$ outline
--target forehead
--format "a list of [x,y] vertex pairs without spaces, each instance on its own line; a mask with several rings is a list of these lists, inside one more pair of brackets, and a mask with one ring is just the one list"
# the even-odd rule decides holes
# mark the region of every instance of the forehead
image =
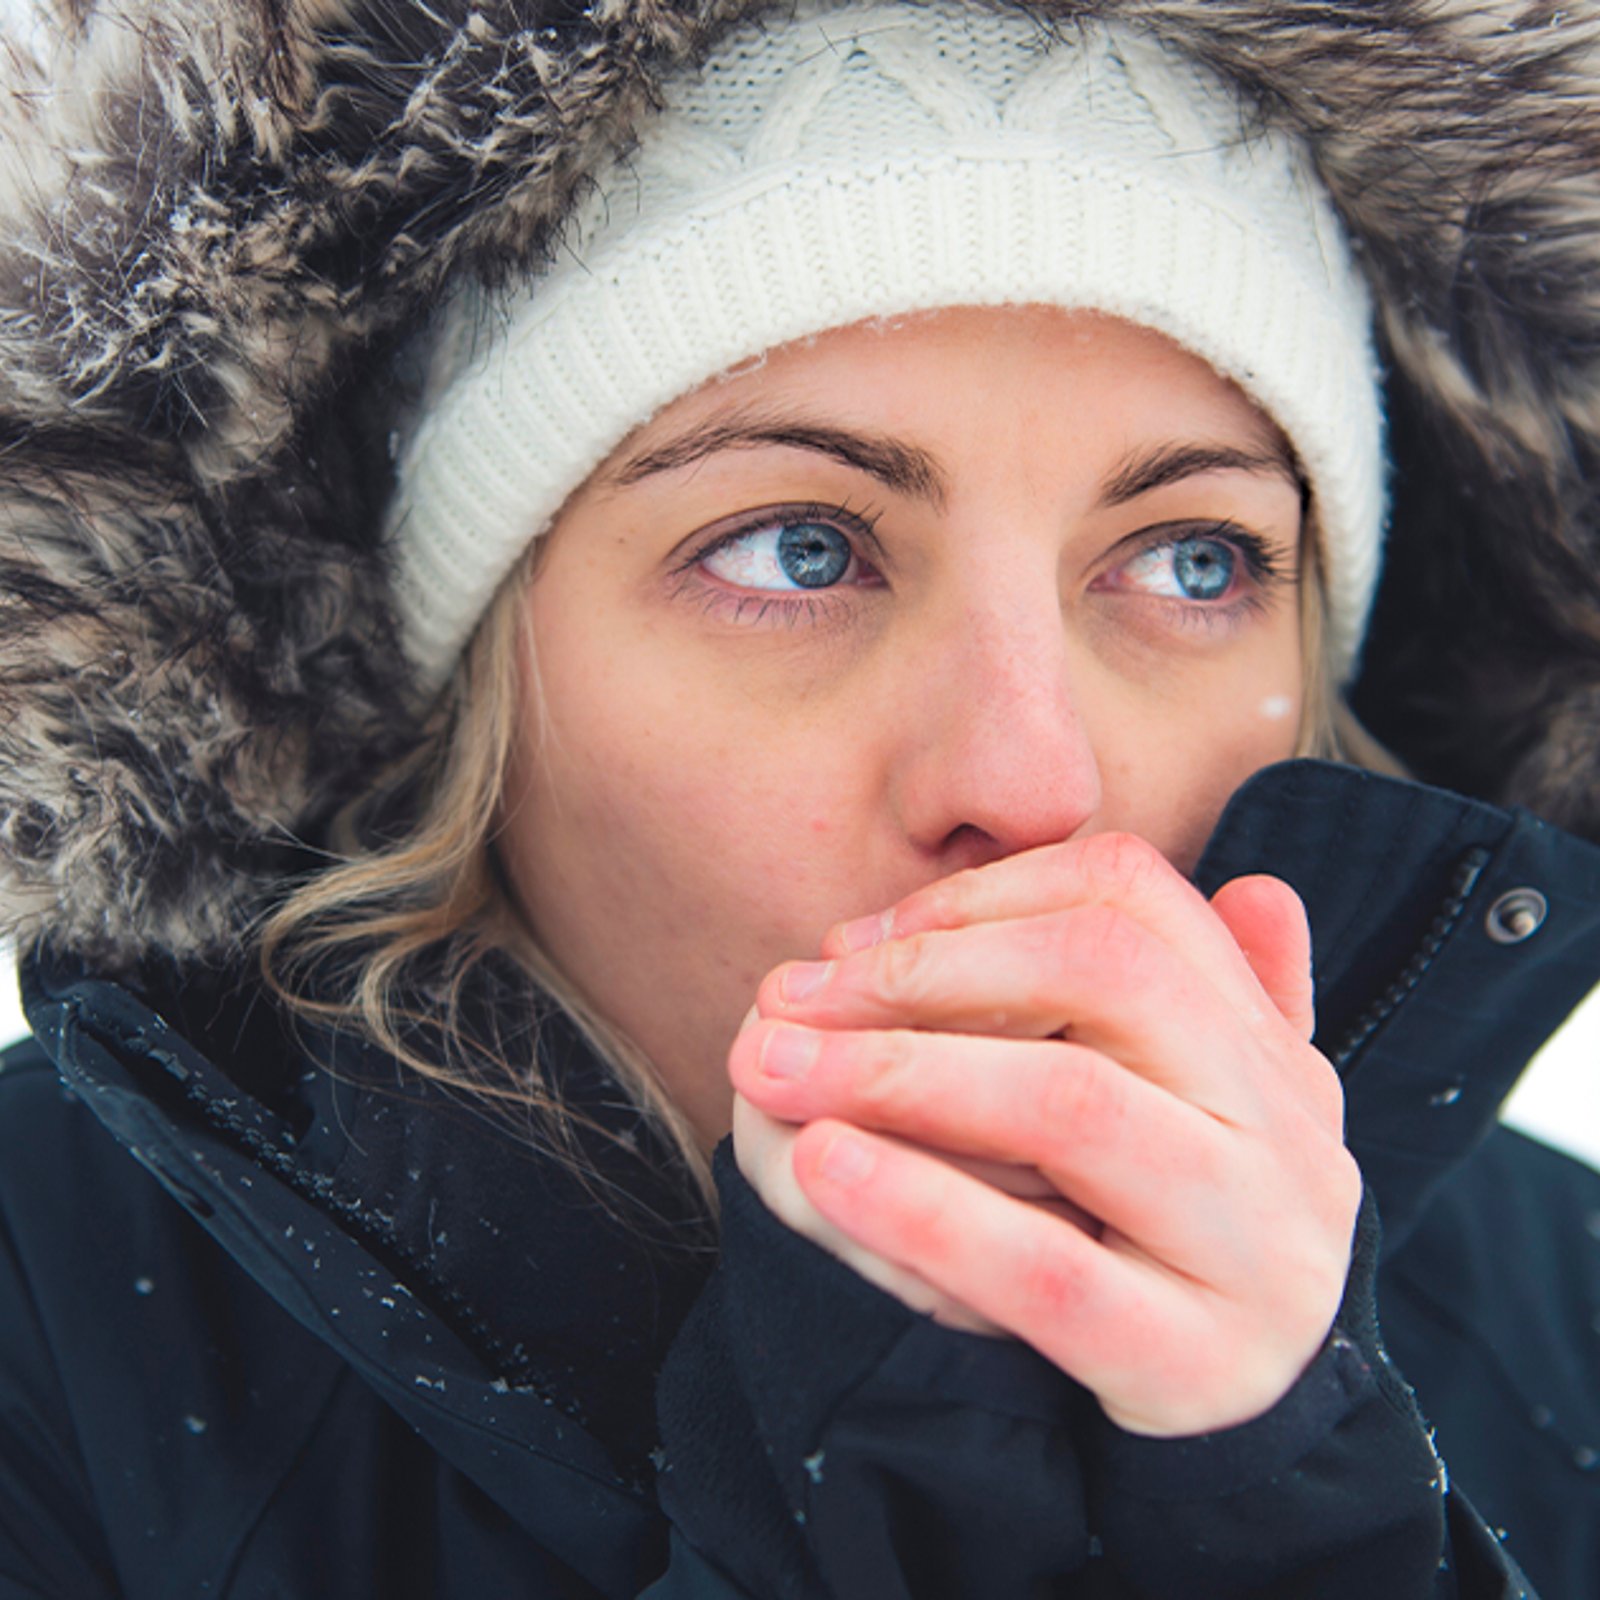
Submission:
[[[1237,386],[1160,333],[1118,319],[1049,307],[956,308],[843,328],[785,346],[682,397],[626,438],[591,481],[599,488],[623,487],[716,458],[784,446],[819,452],[865,471],[894,490],[941,503],[966,472],[1008,461],[1012,470],[1054,481],[1082,466],[1105,481],[1112,502],[1131,498],[1154,482],[1234,466],[1284,481],[1304,500],[1306,481],[1287,438]],[[1151,477],[1151,462],[1158,456],[1167,463]]]
[[821,403],[833,414],[872,416],[880,422],[926,423],[932,417],[982,414],[999,404],[1016,416],[1034,411],[1063,423],[1109,424],[1128,432],[1225,433],[1260,449],[1287,448],[1275,423],[1241,389],[1194,354],[1155,330],[1098,313],[1041,306],[947,308],[839,328],[774,349],[671,402],[623,442],[612,459],[630,459],[684,428],[738,415],[756,403]]

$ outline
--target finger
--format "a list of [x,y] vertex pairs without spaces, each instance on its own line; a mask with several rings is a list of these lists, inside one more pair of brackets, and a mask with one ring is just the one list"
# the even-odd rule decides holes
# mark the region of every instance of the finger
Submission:
[[1128,1360],[1130,1344],[1152,1362],[1160,1356],[1147,1347],[1155,1303],[1164,1299],[1162,1285],[1144,1268],[1105,1249],[1086,1233],[942,1163],[926,1153],[840,1122],[824,1120],[807,1125],[796,1137],[793,1162],[798,1184],[821,1215],[870,1254],[913,1272],[937,1291],[1032,1345],[1065,1372],[1094,1390]]
[[1230,932],[1260,984],[1297,1035],[1309,1040],[1315,1029],[1311,937],[1304,905],[1291,887],[1274,877],[1258,875],[1234,879],[1219,889],[1210,902],[1213,910]]
[[929,1151],[956,1168],[1011,1196],[1054,1205],[1088,1222],[1087,1213],[1065,1201],[1058,1186],[1050,1181],[1037,1167],[1012,1160],[966,1155],[940,1146]]
[[1045,914],[1075,907],[1104,906],[1119,908],[1199,967],[1222,992],[1242,1006],[1255,1003],[1256,984],[1251,968],[1205,898],[1150,844],[1134,835],[1111,833],[1041,847],[951,875],[914,892],[882,914],[838,925],[825,935],[821,954],[832,959],[909,935]]
[[1298,1042],[1252,977],[1252,1002],[1241,1010],[1230,1007],[1199,971],[1131,917],[1110,906],[1091,907],[896,939],[826,964],[790,963],[767,975],[757,996],[761,1016],[839,1029],[916,1028],[939,1032],[1041,1039],[1062,1035],[1105,1054],[1218,1115],[1249,1116],[1267,1053]]
[[767,1115],[741,1096],[736,1096],[733,1114],[734,1153],[742,1174],[770,1211],[796,1233],[812,1242],[872,1283],[921,1313],[934,1316],[945,1325],[981,1333],[997,1333],[993,1324],[948,1299],[915,1272],[875,1254],[825,1218],[800,1188],[791,1159],[798,1130]]
[[[1244,1195],[1232,1207],[1271,1211],[1274,1201],[1259,1182],[1257,1149],[1242,1145],[1237,1133],[1094,1051],[1057,1041],[1033,1042],[903,1031],[839,1032],[763,1022],[744,1035],[729,1059],[739,1092],[770,1115],[793,1124],[833,1118],[937,1152],[983,1163],[976,1175],[987,1176],[998,1162],[1008,1171],[1032,1170],[1084,1215],[1116,1228],[1152,1254],[1191,1274],[1215,1275],[1234,1254],[1234,1244],[1213,1220],[1236,1190]],[[1007,1191],[1037,1197],[1038,1189],[1006,1183]],[[1307,1124],[1297,1134],[1314,1143],[1318,1133]]]
[[1327,1267],[1280,1304],[1258,1305],[1251,1298],[1221,1293],[1097,1240],[1037,1209],[995,1191],[920,1151],[838,1121],[808,1124],[795,1139],[794,1168],[801,1187],[822,1215],[875,1255],[912,1271],[939,1291],[1027,1343],[1094,1392],[1109,1415],[1126,1429],[1177,1436],[1235,1425],[1265,1411],[1288,1389],[1324,1338],[1337,1306],[1350,1234],[1318,1252]]
[[[797,1128],[793,1120],[783,1119],[751,1097],[737,1093],[734,1104],[735,1157],[742,1173],[782,1221],[838,1254],[846,1241],[816,1214],[793,1181],[790,1153]],[[953,1166],[1007,1194],[1051,1207],[1057,1215],[1069,1217],[1078,1225],[1094,1231],[1098,1222],[1080,1207],[1065,1199],[1059,1188],[1033,1166],[942,1151],[933,1152]]]

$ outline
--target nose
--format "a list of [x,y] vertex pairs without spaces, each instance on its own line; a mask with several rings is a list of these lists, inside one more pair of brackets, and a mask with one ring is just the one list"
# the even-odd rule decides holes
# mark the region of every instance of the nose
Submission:
[[969,602],[929,637],[914,669],[895,791],[900,821],[911,844],[946,872],[1070,837],[1095,815],[1102,801],[1101,774],[1071,679],[1070,654],[1055,584],[1046,581],[1011,596],[995,595],[982,605]]

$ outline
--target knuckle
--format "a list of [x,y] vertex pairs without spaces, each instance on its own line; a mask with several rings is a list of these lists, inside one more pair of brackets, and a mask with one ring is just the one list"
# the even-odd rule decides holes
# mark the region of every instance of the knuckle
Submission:
[[1154,880],[1167,875],[1171,870],[1165,859],[1153,845],[1136,835],[1123,832],[1109,832],[1092,836],[1082,842],[1083,866],[1092,880],[1102,883],[1109,889],[1126,893],[1138,890]]
[[1112,1138],[1120,1116],[1120,1099],[1113,1094],[1111,1081],[1098,1059],[1088,1052],[1062,1050],[1057,1060],[1037,1076],[1028,1113],[1040,1143],[1053,1146],[1066,1137],[1076,1144],[1088,1140],[1101,1147]]
[[1068,1253],[1044,1243],[1027,1250],[1017,1264],[1015,1282],[1024,1328],[1041,1330],[1056,1330],[1079,1316],[1083,1308],[1086,1290],[1082,1270]]
[[1364,1176],[1353,1154],[1341,1144],[1332,1165],[1331,1182],[1336,1217],[1344,1226],[1347,1231],[1353,1229],[1364,1191]]
[[1358,1165],[1342,1148],[1316,1164],[1316,1179],[1301,1183],[1302,1209],[1297,1225],[1277,1229],[1270,1280],[1279,1283],[1285,1304],[1307,1328],[1315,1324],[1323,1331],[1336,1308],[1348,1273],[1351,1240],[1364,1186]]
[[1148,936],[1142,926],[1124,911],[1113,905],[1097,905],[1065,920],[1060,932],[1062,958],[1073,960],[1092,959],[1097,969],[1121,985],[1124,980],[1139,982],[1146,959]]
[[1298,1282],[1287,1270],[1283,1277],[1296,1291],[1286,1304],[1282,1321],[1284,1334],[1291,1345],[1296,1345],[1307,1354],[1313,1354],[1327,1333],[1337,1315],[1348,1275],[1348,1255],[1329,1253],[1313,1268],[1302,1268]]
[[1013,969],[1023,1008],[1039,1015],[1057,1015],[1067,1005],[1103,1007],[1109,1002],[1143,993],[1151,981],[1149,937],[1139,923],[1113,905],[1098,903],[1037,918],[1016,934],[1018,959]]
[[1307,1074],[1308,1099],[1313,1113],[1320,1123],[1336,1133],[1342,1133],[1345,1116],[1345,1099],[1342,1081],[1332,1063],[1318,1051],[1307,1047],[1307,1052],[1312,1061]]
[[864,1114],[880,1117],[890,1116],[902,1109],[909,1097],[909,1086],[915,1059],[915,1036],[902,1030],[884,1030],[859,1035],[853,1047],[854,1061],[849,1090],[856,1108]]
[[876,948],[870,972],[870,987],[877,998],[892,1005],[914,1005],[923,999],[928,982],[928,953],[926,940],[921,935],[902,939],[892,939]]
[[911,1267],[930,1281],[937,1281],[960,1269],[964,1260],[964,1219],[943,1202],[939,1194],[919,1184],[887,1183],[877,1195],[881,1247],[885,1255]]
[[1345,1115],[1345,1098],[1342,1080],[1330,1061],[1311,1044],[1293,1037],[1285,1050],[1277,1042],[1270,1042],[1259,1051],[1257,1071],[1262,1083],[1277,1085],[1280,1103],[1286,1106],[1289,1117],[1301,1119],[1322,1135],[1342,1143]]
[[1309,1227],[1320,1234],[1347,1234],[1355,1220],[1365,1184],[1360,1166],[1336,1129],[1331,1130],[1302,1119],[1298,1126],[1282,1125],[1272,1137],[1277,1168],[1300,1202],[1296,1209]]
[[966,920],[969,908],[980,888],[979,868],[965,868],[924,887],[902,903],[901,910],[907,921],[928,928],[948,928],[962,925]]

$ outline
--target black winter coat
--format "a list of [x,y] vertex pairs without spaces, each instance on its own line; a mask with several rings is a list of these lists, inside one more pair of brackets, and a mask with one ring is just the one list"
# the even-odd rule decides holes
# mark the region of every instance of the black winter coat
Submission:
[[[1302,1383],[1263,1420],[1208,1440],[1150,1445],[1107,1430],[1082,1391],[1020,1349],[937,1330],[775,1225],[726,1167],[720,1255],[685,1247],[700,1222],[586,1055],[551,1030],[548,1072],[640,1152],[591,1151],[628,1223],[476,1110],[347,1047],[292,1042],[260,997],[216,978],[337,808],[415,746],[420,710],[388,614],[382,528],[393,432],[407,421],[395,352],[459,286],[519,283],[559,246],[569,207],[629,146],[669,81],[768,0],[31,0],[40,28],[0,36],[0,933],[33,950],[27,999],[38,1038],[0,1071],[0,1597],[166,1597],[835,1596],[1504,1596],[1520,1587],[1494,1529],[1550,1600],[1600,1594],[1599,1179],[1514,1135],[1486,1132],[1520,1066],[1600,971],[1597,855],[1518,812],[1321,768],[1260,777],[1224,819],[1200,879],[1265,868],[1289,878],[1311,905],[1320,969],[1321,1041],[1346,1069],[1352,1138],[1385,1226],[1375,1307],[1452,1472],[1448,1483],[1376,1337],[1370,1213],[1336,1334]],[[1600,839],[1600,12],[1524,0],[1010,0],[1054,28],[1101,16],[1144,28],[1235,84],[1249,115],[1302,141],[1372,286],[1394,468],[1394,533],[1356,702],[1416,773]],[[1494,908],[1529,885],[1549,911],[1538,923]]]
[[[1021,1346],[943,1330],[881,1293],[770,1218],[723,1154],[721,1255],[649,1240],[693,1236],[693,1207],[660,1178],[659,1151],[608,1159],[607,1177],[630,1195],[628,1220],[464,1106],[418,1090],[362,1057],[285,1075],[282,1037],[268,1008],[201,982],[145,999],[63,960],[33,962],[25,994],[39,1042],[9,1054],[0,1087],[0,1595],[7,1600],[190,1597],[812,1596],[883,1597],[1513,1596],[1525,1592],[1509,1549],[1549,1600],[1600,1593],[1600,1176],[1509,1131],[1493,1131],[1496,1109],[1527,1057],[1600,972],[1600,852],[1528,817],[1346,769],[1294,762],[1257,777],[1231,805],[1196,874],[1203,888],[1269,867],[1308,901],[1318,955],[1319,1040],[1346,1076],[1350,1139],[1384,1220],[1382,1256],[1369,1203],[1335,1333],[1302,1381],[1264,1418],[1200,1440],[1140,1441],[1107,1425],[1086,1393]],[[559,1028],[547,1040],[550,1070],[585,1109],[621,1128],[593,1065]]]

